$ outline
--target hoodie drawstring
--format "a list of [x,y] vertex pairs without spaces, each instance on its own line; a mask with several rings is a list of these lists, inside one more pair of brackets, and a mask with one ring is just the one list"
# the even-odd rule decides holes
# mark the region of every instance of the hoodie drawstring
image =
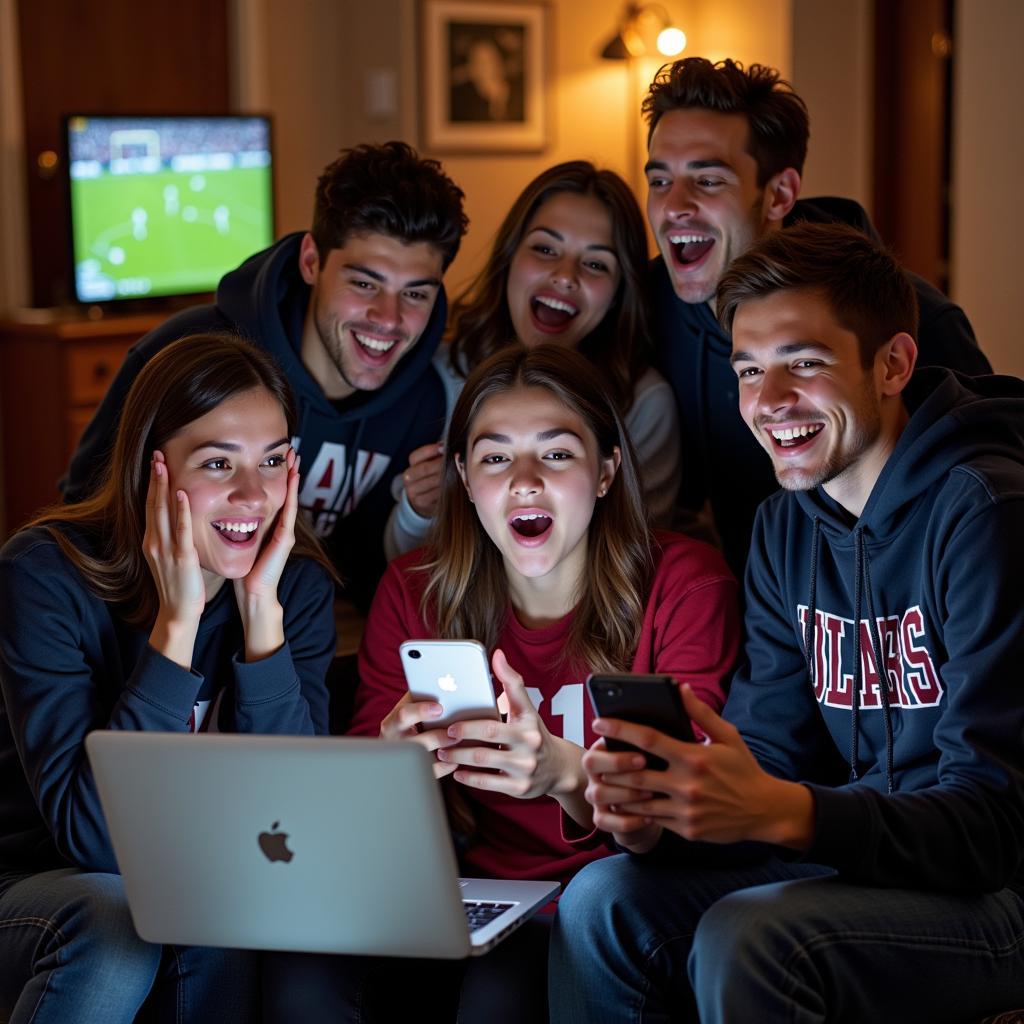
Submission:
[[[870,634],[875,658],[882,704],[886,741],[886,770],[887,790],[890,794],[894,791],[893,768],[893,731],[888,674],[885,666],[878,628],[878,619],[875,610],[868,558],[865,547],[863,555],[863,571],[868,603],[868,612],[870,620]],[[860,543],[863,547],[863,538],[861,534]]]
[[[863,674],[860,634],[862,595],[866,587],[869,621],[869,632],[879,680],[886,740],[886,777],[888,793],[894,792],[893,765],[893,729],[887,677],[873,599],[868,558],[862,529],[858,528],[854,530],[855,548],[854,609],[854,666],[851,702],[850,782],[857,781],[859,757],[859,724],[861,693]],[[819,516],[812,516],[811,559],[808,592],[808,602],[804,633],[804,638],[809,678],[813,689],[815,684],[815,659],[814,652],[816,621],[816,594],[821,526]]]
[[808,674],[813,693],[815,683],[815,654],[814,649],[815,635],[817,570],[820,532],[820,520],[818,516],[812,516],[811,561],[809,583],[808,604],[804,632],[805,650],[807,661]]
[[851,697],[851,728],[850,783],[858,780],[859,744],[859,723],[860,695],[862,680],[861,666],[862,662],[860,638],[861,602],[864,550],[861,530],[857,529],[854,533],[855,545],[854,618],[854,667]]
[[344,475],[338,494],[343,497],[347,508],[340,506],[337,510],[340,516],[350,514],[357,502],[356,488],[357,484],[356,476],[358,457],[366,424],[365,418],[361,418],[358,422],[355,437],[352,444],[346,446]]

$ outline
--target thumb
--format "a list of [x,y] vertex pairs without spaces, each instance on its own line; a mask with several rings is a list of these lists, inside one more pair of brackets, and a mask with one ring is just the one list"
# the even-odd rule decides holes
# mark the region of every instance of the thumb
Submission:
[[737,734],[733,726],[726,722],[707,704],[696,695],[689,684],[683,684],[681,690],[684,707],[691,720],[713,743],[729,743]]
[[527,693],[524,681],[521,675],[510,666],[502,649],[496,649],[492,657],[492,669],[496,678],[501,682],[504,693],[508,701],[508,712],[510,718],[517,717],[525,713],[534,711],[533,705]]

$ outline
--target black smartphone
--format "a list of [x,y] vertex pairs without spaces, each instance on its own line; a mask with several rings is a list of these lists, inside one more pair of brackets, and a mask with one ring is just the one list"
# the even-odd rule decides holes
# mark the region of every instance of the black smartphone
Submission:
[[[677,740],[695,742],[693,731],[683,705],[678,683],[672,677],[665,675],[611,675],[591,674],[586,683],[589,697],[596,716],[620,719],[652,727]],[[623,741],[606,738],[607,749],[616,751],[637,750],[634,746]],[[648,769],[663,770],[668,766],[662,758],[646,753]]]

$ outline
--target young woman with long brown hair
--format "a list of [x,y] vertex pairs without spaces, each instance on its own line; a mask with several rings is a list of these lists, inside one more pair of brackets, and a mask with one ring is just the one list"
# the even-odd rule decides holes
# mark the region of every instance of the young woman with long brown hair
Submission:
[[44,1023],[83,1020],[132,1023],[141,1006],[188,1021],[251,1020],[258,996],[253,954],[228,950],[165,948],[145,943],[135,934],[83,743],[93,729],[315,734],[327,731],[326,669],[334,652],[333,573],[306,526],[297,521],[298,460],[290,445],[295,420],[286,379],[266,353],[230,335],[200,335],[172,343],[145,366],[128,394],[103,484],[93,496],[77,504],[51,509],[13,537],[0,552],[0,944],[0,1017]]
[[[670,523],[680,482],[680,451],[676,402],[666,381],[651,365],[646,296],[647,238],[643,216],[629,186],[613,171],[599,169],[587,161],[571,161],[548,168],[526,185],[499,228],[485,266],[453,306],[448,333],[450,344],[434,358],[446,386],[451,410],[468,373],[501,348],[517,341],[530,348],[546,343],[580,351],[599,372],[634,445],[645,506],[656,526]],[[442,470],[441,446],[428,445],[413,452],[402,478],[403,489],[386,533],[386,548],[391,556],[424,542],[440,493]]]
[[[631,444],[619,415],[594,366],[579,353],[550,346],[512,346],[483,362],[469,377],[452,415],[438,523],[430,545],[391,562],[374,599],[360,653],[360,681],[351,733],[419,742],[435,755],[435,771],[453,799],[464,875],[567,880],[587,863],[609,852],[584,798],[583,750],[595,740],[583,684],[590,671],[666,673],[688,683],[711,707],[720,708],[740,637],[736,585],[718,552],[696,540],[648,530]],[[403,983],[421,1014],[446,993],[460,995],[459,1020],[544,1020],[546,931],[543,917],[442,984],[439,964],[429,967],[430,990]],[[401,641],[428,638],[477,639],[488,648],[505,721],[463,721],[443,731],[430,727],[441,706],[408,698],[399,655]],[[358,1000],[365,1020],[377,999],[396,992],[375,978],[373,962],[334,958],[293,962],[290,985],[278,986],[297,1017],[338,1011],[338,1004]]]

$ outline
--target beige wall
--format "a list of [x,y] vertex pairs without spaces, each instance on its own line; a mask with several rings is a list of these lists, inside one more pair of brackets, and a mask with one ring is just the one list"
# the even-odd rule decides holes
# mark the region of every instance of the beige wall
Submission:
[[[236,31],[235,96],[238,109],[266,110],[275,115],[278,231],[306,228],[317,174],[342,146],[400,136],[416,142],[416,0],[380,0],[370,5],[347,0],[233,0]],[[1021,222],[1017,168],[1024,166],[1021,133],[1008,131],[1007,114],[1019,105],[1022,92],[1016,72],[1016,42],[1024,31],[1024,5],[1017,0],[959,0],[954,152],[953,296],[966,307],[998,369],[1024,375],[1024,361],[1010,320],[1018,288],[1011,276]],[[666,8],[689,36],[686,54],[762,61],[782,68],[807,100],[812,116],[812,143],[804,181],[804,194],[838,192],[870,205],[870,0],[670,0]],[[593,158],[639,184],[644,150],[638,103],[658,61],[636,62],[632,83],[623,64],[599,60],[597,53],[621,15],[622,0],[552,0],[552,140],[545,154],[495,157],[444,155],[445,165],[467,191],[472,229],[448,282],[456,287],[472,274],[515,194],[532,175],[553,162],[579,156]],[[25,302],[27,246],[23,199],[14,0],[0,0],[0,254],[6,269],[0,280],[0,314]],[[366,71],[393,72],[400,103],[392,116],[367,116],[364,97]]]
[[[240,67],[238,93],[240,106],[263,107],[275,115],[278,227],[281,232],[307,227],[316,174],[343,146],[398,137],[417,143],[417,5],[415,0],[380,0],[372,5],[338,0],[236,0]],[[598,54],[622,16],[623,0],[550,0],[549,146],[539,154],[481,155],[437,154],[466,193],[471,228],[447,281],[454,291],[469,280],[485,255],[501,219],[524,184],[547,166],[568,159],[587,158],[623,174],[641,192],[644,135],[638,109],[646,86],[661,61],[639,60],[633,66],[600,59]],[[789,74],[792,0],[670,0],[665,8],[688,36],[687,55],[732,56],[775,64]],[[399,104],[394,116],[370,117],[365,105],[367,73],[394,74]]]
[[1021,328],[1022,287],[1018,261],[1024,222],[1021,179],[1024,163],[1024,134],[1020,129],[1020,110],[1024,96],[1020,68],[1020,41],[1024,36],[1024,5],[1018,0],[961,0],[957,7],[954,97],[954,140],[951,293],[970,315],[980,342],[997,371],[1024,377],[1024,347]]
[[793,0],[792,39],[792,83],[808,105],[811,127],[811,140],[803,177],[803,196],[833,194],[855,199],[871,210],[872,136],[872,0],[844,0],[840,3],[817,0]]
[[[550,145],[543,154],[494,157],[445,155],[445,167],[466,191],[471,228],[463,250],[450,272],[449,281],[454,290],[467,281],[485,256],[502,217],[527,181],[546,167],[567,159],[587,158],[622,174],[634,187],[643,203],[642,168],[645,158],[645,133],[638,113],[642,97],[661,60],[640,59],[631,68],[624,62],[602,60],[598,55],[622,16],[622,0],[593,0],[585,5],[577,0],[552,0],[550,7],[553,30],[553,66],[559,70],[551,91],[552,132]],[[727,53],[749,62],[758,60],[790,69],[790,0],[693,0],[664,4],[676,23],[689,37],[684,55],[706,55],[715,59]]]

